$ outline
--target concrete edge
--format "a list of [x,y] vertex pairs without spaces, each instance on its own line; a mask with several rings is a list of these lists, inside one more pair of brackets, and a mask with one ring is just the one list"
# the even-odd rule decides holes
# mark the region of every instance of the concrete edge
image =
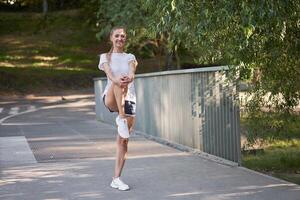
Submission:
[[21,115],[28,113],[34,112],[42,109],[42,107],[40,108],[30,109],[22,112],[6,116],[6,117],[0,119],[0,125],[3,124],[4,121],[11,118]]
[[299,186],[298,184],[287,181],[283,179],[278,178],[267,174],[262,173],[258,171],[253,170],[242,166],[239,167],[239,168],[245,171],[255,174],[266,177],[267,178],[277,181],[281,182],[285,184],[288,184],[292,186]]

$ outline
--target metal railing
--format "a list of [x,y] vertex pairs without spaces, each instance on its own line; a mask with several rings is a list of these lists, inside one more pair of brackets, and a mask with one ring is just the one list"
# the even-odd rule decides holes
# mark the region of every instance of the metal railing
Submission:
[[[135,129],[144,133],[199,150],[240,164],[241,159],[240,152],[240,126],[238,95],[236,84],[226,78],[227,67],[219,66],[221,67],[214,67],[184,70],[170,71],[152,73],[136,75],[135,83],[137,98],[137,114]],[[96,113],[97,119],[110,123],[114,123],[116,116],[107,111],[102,102],[101,95],[104,90],[106,83],[106,78],[95,78],[94,82],[96,106]]]

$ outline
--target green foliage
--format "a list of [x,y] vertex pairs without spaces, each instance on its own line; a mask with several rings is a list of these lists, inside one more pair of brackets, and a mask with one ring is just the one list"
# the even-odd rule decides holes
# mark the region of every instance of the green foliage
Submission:
[[142,7],[143,1],[139,0],[135,1],[131,1],[117,0],[113,2],[102,0],[97,0],[98,6],[97,17],[98,21],[96,23],[99,30],[97,34],[97,38],[101,40],[108,40],[110,31],[113,27],[118,26],[122,26],[126,27],[129,40],[127,44],[131,44],[126,47],[131,51],[134,52],[138,55],[143,55],[143,53],[139,51],[144,47],[148,45],[146,48],[146,52],[150,48],[149,44],[155,44],[150,36],[146,26],[148,17],[147,11]]
[[6,11],[27,11],[42,12],[43,2],[46,1],[49,9],[51,11],[63,10],[80,8],[82,6],[83,2],[88,3],[88,2],[80,0],[0,0],[0,9]]
[[246,135],[248,144],[247,142],[245,149],[256,145],[264,146],[275,141],[280,140],[287,140],[300,139],[300,116],[296,114],[283,113],[275,112],[268,112],[256,111],[255,113],[251,113],[247,115],[244,119],[244,125],[247,131]]

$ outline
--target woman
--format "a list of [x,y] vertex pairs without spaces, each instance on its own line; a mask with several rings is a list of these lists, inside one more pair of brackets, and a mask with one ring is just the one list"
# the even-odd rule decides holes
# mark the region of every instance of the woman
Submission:
[[120,179],[121,174],[125,161],[125,156],[127,152],[128,139],[133,128],[135,117],[136,98],[134,84],[134,78],[137,62],[133,54],[124,53],[124,48],[126,40],[126,30],[122,27],[116,27],[111,30],[110,37],[110,41],[112,42],[112,46],[109,52],[100,55],[99,69],[105,71],[107,78],[107,84],[102,96],[104,104],[110,112],[118,112],[118,115],[116,119],[116,123],[118,127],[117,144],[116,159],[114,176],[110,186],[123,191],[125,190],[129,190],[129,186]]

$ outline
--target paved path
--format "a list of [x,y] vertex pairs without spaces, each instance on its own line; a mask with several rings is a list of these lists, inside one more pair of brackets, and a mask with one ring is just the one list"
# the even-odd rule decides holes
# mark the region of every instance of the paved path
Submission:
[[129,152],[124,171],[123,178],[131,187],[131,191],[121,192],[109,187],[114,166],[116,128],[110,125],[95,121],[93,94],[78,95],[66,96],[67,100],[47,102],[48,97],[44,97],[34,111],[30,112],[10,114],[13,116],[1,121],[0,130],[0,196],[0,200],[17,199],[35,200],[40,199],[124,199],[141,200],[166,199],[225,200],[229,199],[258,200],[300,200],[300,186],[267,176],[239,167],[232,167],[219,164],[188,153],[177,150],[146,139],[138,135],[133,135],[129,143]]

